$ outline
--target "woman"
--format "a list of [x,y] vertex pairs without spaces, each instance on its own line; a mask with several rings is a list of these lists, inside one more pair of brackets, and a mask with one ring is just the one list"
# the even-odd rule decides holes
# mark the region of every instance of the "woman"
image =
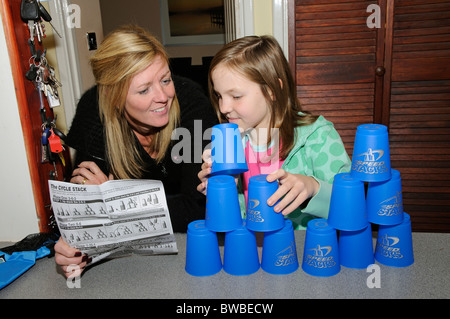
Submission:
[[[172,77],[169,67],[167,53],[159,41],[140,27],[132,26],[124,26],[114,31],[106,37],[90,61],[97,85],[85,93],[78,104],[77,111],[65,143],[76,150],[76,165],[71,182],[81,184],[100,184],[111,179],[155,179],[163,182],[174,232],[186,232],[188,222],[204,218],[205,208],[205,197],[196,191],[197,174],[201,164],[201,159],[179,162],[176,145],[177,141],[172,140],[173,133],[176,128],[184,128],[190,132],[190,137],[194,138],[194,125],[202,125],[201,129],[205,130],[216,124],[217,120],[207,98],[203,93],[200,86],[186,78]],[[55,260],[66,273],[68,265],[78,265],[82,270],[89,261],[89,257],[60,240],[55,246]],[[197,142],[191,139],[191,155]],[[202,150],[208,141],[202,141]]]

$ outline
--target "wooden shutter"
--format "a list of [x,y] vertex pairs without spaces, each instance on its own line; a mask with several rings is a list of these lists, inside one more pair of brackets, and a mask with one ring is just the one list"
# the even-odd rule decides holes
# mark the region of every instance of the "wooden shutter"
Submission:
[[420,231],[450,231],[450,28],[450,0],[396,0],[394,4],[392,46],[392,67],[389,124],[391,159],[392,166],[401,172],[404,204],[404,210],[412,215],[413,229]]
[[367,17],[366,8],[372,2],[361,0],[300,0],[295,2],[295,59],[297,87],[298,95],[304,110],[323,115],[327,119],[333,122],[340,134],[350,156],[352,155],[354,137],[357,125],[365,123],[372,123],[374,118],[375,72],[377,61],[376,51],[377,35],[376,29],[367,28],[366,21]]

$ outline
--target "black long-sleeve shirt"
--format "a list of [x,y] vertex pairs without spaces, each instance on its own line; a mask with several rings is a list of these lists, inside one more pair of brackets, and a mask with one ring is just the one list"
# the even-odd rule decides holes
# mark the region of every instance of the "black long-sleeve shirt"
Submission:
[[[205,217],[205,196],[196,190],[199,181],[197,175],[201,168],[201,152],[210,141],[202,138],[204,131],[218,123],[210,102],[199,85],[191,80],[182,77],[172,76],[180,106],[180,123],[178,128],[179,140],[173,140],[163,161],[158,164],[148,154],[138,142],[139,151],[146,164],[142,179],[152,179],[162,181],[166,194],[172,224],[174,232],[186,232],[188,223]],[[105,174],[110,175],[105,151],[104,130],[99,116],[97,87],[95,86],[84,93],[77,106],[77,110],[65,142],[69,146],[76,150],[75,166],[84,161],[94,161]],[[190,144],[190,156],[185,152]],[[184,161],[178,164],[180,155]]]

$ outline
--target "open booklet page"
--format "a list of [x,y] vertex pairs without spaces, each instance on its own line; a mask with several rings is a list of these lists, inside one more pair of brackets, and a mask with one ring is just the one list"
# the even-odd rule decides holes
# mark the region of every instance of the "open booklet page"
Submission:
[[133,253],[150,255],[155,254],[169,254],[178,252],[162,182],[155,180],[114,180],[98,185],[81,185],[56,181],[49,181],[50,196],[54,215],[62,237],[66,243],[89,255],[94,263],[106,257],[110,258],[117,257]]

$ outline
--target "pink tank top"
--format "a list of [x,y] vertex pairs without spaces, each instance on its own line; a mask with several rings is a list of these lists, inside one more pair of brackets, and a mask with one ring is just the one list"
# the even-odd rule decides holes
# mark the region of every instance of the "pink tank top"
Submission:
[[[279,156],[275,156],[271,159],[272,152],[274,147],[273,146],[266,151],[266,150],[259,152],[254,150],[250,143],[248,139],[247,141],[245,151],[245,155],[247,163],[249,170],[242,175],[242,184],[246,202],[247,202],[248,189],[248,185],[250,177],[258,175],[267,175],[272,173],[279,169],[283,165],[284,161],[279,158]],[[281,148],[281,142],[280,145]]]

